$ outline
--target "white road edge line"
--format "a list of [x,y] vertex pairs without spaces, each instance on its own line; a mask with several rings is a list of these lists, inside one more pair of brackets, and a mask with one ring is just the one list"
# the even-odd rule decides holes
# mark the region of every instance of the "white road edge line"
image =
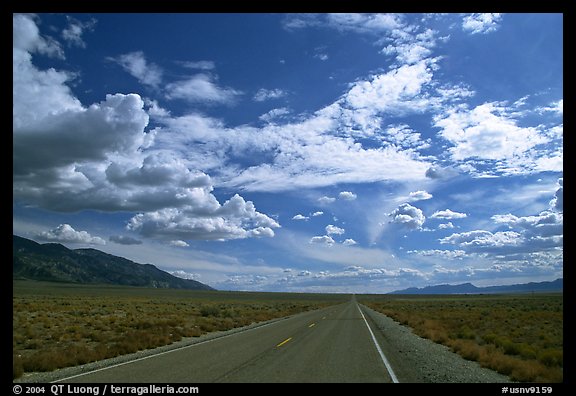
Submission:
[[390,364],[384,354],[377,341],[375,336],[366,319],[359,305],[360,304],[356,304],[367,327],[372,337],[373,341],[382,360],[394,384],[395,383],[399,383],[399,381],[396,376]]
[[[82,373],[56,380],[50,382],[53,383],[60,382],[83,376],[117,367],[133,363],[155,357],[181,350],[204,344],[253,330],[258,329],[269,326],[282,321],[290,317],[284,317],[269,323],[263,324],[255,327],[220,336],[207,340],[187,345],[161,352],[142,357],[136,359],[130,360],[101,368],[92,370]],[[310,312],[309,310],[304,312]]]

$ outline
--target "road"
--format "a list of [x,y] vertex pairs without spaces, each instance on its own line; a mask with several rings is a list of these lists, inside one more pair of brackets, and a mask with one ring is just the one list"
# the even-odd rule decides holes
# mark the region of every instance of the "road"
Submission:
[[390,382],[396,379],[386,366],[385,357],[381,352],[377,340],[354,297],[349,302],[315,311],[307,312],[259,327],[122,364],[64,379],[63,382],[126,382],[149,383],[175,382],[196,383],[229,382]]

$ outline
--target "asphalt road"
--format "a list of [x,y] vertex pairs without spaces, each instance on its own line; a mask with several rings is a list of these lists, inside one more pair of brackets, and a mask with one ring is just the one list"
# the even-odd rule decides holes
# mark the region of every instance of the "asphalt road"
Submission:
[[349,302],[319,310],[304,313],[260,327],[137,360],[62,380],[65,382],[126,382],[149,383],[176,382],[194,383],[235,382],[393,382],[376,340],[353,297]]

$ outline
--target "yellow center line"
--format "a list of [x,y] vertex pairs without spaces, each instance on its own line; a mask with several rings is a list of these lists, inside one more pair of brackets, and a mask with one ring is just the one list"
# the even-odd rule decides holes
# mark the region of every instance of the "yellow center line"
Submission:
[[308,327],[310,328],[316,325],[315,324],[315,323],[310,324]]
[[287,339],[278,344],[277,347],[280,347],[288,342],[293,338],[291,337]]

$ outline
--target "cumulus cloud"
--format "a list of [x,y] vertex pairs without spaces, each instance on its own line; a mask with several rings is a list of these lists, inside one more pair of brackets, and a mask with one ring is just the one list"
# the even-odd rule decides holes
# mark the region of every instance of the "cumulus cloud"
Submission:
[[550,201],[550,207],[554,210],[561,212],[563,212],[563,178],[559,178],[558,181],[558,189],[556,190],[554,198]]
[[472,34],[482,34],[489,33],[495,31],[499,28],[502,17],[501,13],[474,13],[463,18],[462,27],[463,30]]
[[448,220],[449,219],[459,219],[466,218],[467,214],[465,213],[455,212],[449,209],[438,211],[437,211],[430,216],[430,218],[444,219]]
[[524,240],[521,234],[513,231],[498,232],[494,233],[483,230],[476,230],[462,233],[456,233],[439,240],[441,244],[451,244],[460,246],[467,249],[480,251],[484,250],[489,251],[494,250],[498,251],[498,248],[505,248],[521,246],[524,242]]
[[109,237],[109,241],[119,244],[126,245],[138,245],[142,244],[142,241],[138,239],[130,237],[131,236],[118,235],[114,235]]
[[540,215],[519,217],[511,214],[501,215],[495,215],[491,217],[493,221],[498,224],[506,224],[510,229],[519,228],[525,230],[524,235],[531,238],[534,237],[544,237],[542,238],[563,234],[563,214],[561,213],[550,211],[544,211],[539,214]]
[[[238,195],[221,205],[212,193],[213,185],[208,175],[195,169],[194,164],[182,151],[186,144],[173,135],[172,146],[157,138],[158,129],[147,131],[149,119],[145,107],[158,107],[156,102],[148,100],[146,105],[138,94],[109,94],[103,101],[84,107],[67,86],[74,74],[54,69],[41,70],[32,63],[32,53],[54,53],[49,41],[42,37],[32,17],[14,14],[13,66],[13,197],[22,203],[56,211],[67,212],[89,210],[136,212],[128,226],[142,235],[161,238],[166,240],[219,239],[274,236],[273,228],[280,227],[276,221],[256,211],[252,202],[246,202]],[[138,78],[154,84],[161,82],[161,70],[147,61],[142,52],[134,52],[112,59]],[[169,113],[157,108],[154,113],[160,121],[172,120]],[[182,129],[190,130],[189,122]]]
[[236,97],[242,94],[241,92],[231,88],[221,87],[216,84],[212,76],[204,73],[200,73],[183,80],[170,83],[166,85],[166,99],[181,99],[190,102],[197,102],[227,104],[233,102]]
[[323,235],[325,236],[315,236],[310,239],[310,243],[313,244],[319,244],[324,245],[331,246],[335,244],[335,242],[333,238],[327,235]]
[[452,177],[456,175],[457,175],[457,171],[451,168],[443,168],[435,166],[432,166],[427,169],[425,173],[426,177],[434,180],[435,179],[444,179]]
[[278,99],[283,97],[286,96],[286,92],[280,89],[268,89],[260,88],[256,93],[253,98],[253,100],[257,102],[261,102],[273,99]]
[[392,212],[388,215],[393,218],[391,223],[399,224],[404,226],[410,229],[420,229],[425,221],[425,217],[422,210],[411,205],[406,203],[402,204]]
[[324,205],[332,203],[336,201],[336,198],[332,197],[324,196],[317,200],[319,203]]
[[310,215],[313,217],[315,217],[323,215],[325,213],[322,211],[318,211],[314,212]]
[[296,214],[298,215],[293,216],[292,220],[307,220],[310,218],[301,214]]
[[181,240],[173,240],[169,242],[169,245],[175,247],[187,247],[191,246],[186,242]]
[[421,191],[410,192],[409,195],[409,201],[414,201],[427,200],[433,198],[433,195],[425,191],[419,190]]
[[454,226],[452,222],[447,222],[449,223],[442,223],[438,225],[438,229],[450,229],[454,228]]
[[129,230],[135,231],[146,237],[186,239],[194,240],[198,239],[209,240],[241,239],[251,237],[273,237],[275,232],[271,229],[281,227],[275,220],[261,213],[256,211],[254,204],[250,201],[246,201],[237,194],[221,206],[212,194],[208,198],[199,196],[199,205],[186,205],[180,208],[168,208],[150,212],[138,214],[131,218],[127,226]]
[[30,53],[37,53],[56,58],[64,59],[65,57],[64,53],[59,43],[50,37],[45,36],[41,36],[33,16],[21,14],[13,14],[13,48]]
[[191,273],[181,270],[178,270],[174,271],[166,271],[169,273],[174,276],[184,279],[193,280],[197,280],[201,278],[201,275],[196,273]]
[[356,245],[358,243],[353,239],[348,238],[350,239],[345,239],[342,243],[343,245],[348,246]]
[[332,235],[337,234],[335,235],[340,235],[345,233],[345,230],[342,228],[333,225],[329,225],[325,227],[326,234],[328,235]]
[[163,71],[158,65],[148,62],[145,57],[143,51],[137,51],[129,53],[123,54],[117,57],[109,57],[107,59],[116,63],[122,67],[126,71],[138,80],[141,84],[153,87],[158,87],[162,81]]
[[343,191],[338,194],[339,199],[350,201],[355,200],[357,197],[357,195],[349,191]]
[[94,237],[85,231],[76,231],[73,227],[68,224],[60,224],[59,226],[51,230],[41,232],[36,234],[36,238],[46,241],[51,242],[76,243],[83,244],[104,245],[106,244],[105,240],[99,237]]

